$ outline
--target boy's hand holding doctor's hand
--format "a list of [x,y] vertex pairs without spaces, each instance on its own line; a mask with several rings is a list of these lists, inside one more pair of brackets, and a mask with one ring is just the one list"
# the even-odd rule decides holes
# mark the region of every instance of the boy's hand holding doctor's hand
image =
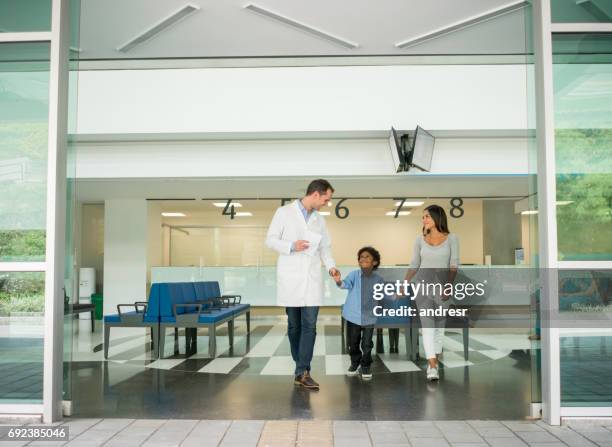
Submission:
[[340,271],[335,268],[331,268],[329,271],[330,276],[331,276],[338,285],[340,285],[342,281]]

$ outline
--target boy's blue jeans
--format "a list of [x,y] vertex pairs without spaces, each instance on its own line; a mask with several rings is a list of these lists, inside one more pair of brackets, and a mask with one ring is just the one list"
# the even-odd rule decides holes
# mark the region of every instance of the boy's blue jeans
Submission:
[[286,307],[286,311],[288,318],[288,335],[290,343],[292,357],[296,364],[295,375],[300,375],[306,371],[310,371],[316,335],[316,324],[319,308],[318,306],[310,306],[306,307]]

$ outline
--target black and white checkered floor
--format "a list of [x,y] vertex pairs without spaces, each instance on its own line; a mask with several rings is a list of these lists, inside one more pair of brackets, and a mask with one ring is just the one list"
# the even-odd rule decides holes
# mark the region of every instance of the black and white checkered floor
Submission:
[[[139,334],[130,330],[116,331],[111,339],[108,361],[126,364],[144,365],[149,368],[219,374],[253,374],[273,376],[292,376],[294,367],[287,335],[287,324],[281,320],[269,318],[253,321],[251,332],[247,338],[245,324],[237,325],[233,347],[229,346],[226,328],[219,328],[217,338],[217,358],[211,360],[208,355],[208,340],[205,329],[198,334],[198,352],[190,356],[185,355],[184,339],[181,332],[177,345],[171,330],[167,335],[165,352],[162,359],[152,360],[149,344],[141,329]],[[443,368],[456,368],[491,362],[511,355],[513,351],[527,351],[538,347],[536,343],[529,341],[525,330],[504,332],[487,330],[470,330],[469,359],[464,359],[461,333],[448,329],[444,339],[444,351],[441,361]],[[339,321],[335,319],[321,320],[318,325],[312,369],[319,375],[344,375],[350,363],[349,355],[342,353],[342,340]],[[407,359],[403,335],[399,340],[399,354],[388,354],[388,337],[384,335],[385,352],[374,355],[373,374],[415,372],[423,370],[426,366],[424,361],[413,362]],[[85,350],[79,345],[73,353],[73,361],[88,361],[103,360],[100,347],[98,343],[94,349]],[[92,341],[97,338],[94,333]]]

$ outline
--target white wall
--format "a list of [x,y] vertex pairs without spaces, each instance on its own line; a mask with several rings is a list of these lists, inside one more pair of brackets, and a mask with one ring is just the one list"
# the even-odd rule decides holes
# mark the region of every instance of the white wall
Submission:
[[96,289],[98,293],[103,293],[104,275],[104,204],[83,204],[79,206],[81,218],[81,233],[77,242],[80,246],[78,250],[80,254],[80,266],[96,268]]
[[[344,139],[340,140],[284,140],[148,142],[130,143],[125,142],[107,143],[76,143],[77,153],[77,165],[76,174],[78,178],[135,178],[230,177],[242,176],[257,177],[294,176],[390,175],[395,173],[387,139]],[[437,138],[431,173],[445,175],[494,174],[528,174],[528,138]]]
[[[230,224],[227,218],[216,215],[197,221],[186,219],[179,219],[176,223],[182,225],[208,225],[210,228],[186,228],[190,235],[176,231],[172,231],[172,266],[270,266],[276,264],[277,254],[265,246],[265,236],[272,217],[273,210],[263,213],[257,211],[255,216],[248,218],[239,218],[235,224]],[[403,216],[397,219],[387,216],[365,216],[352,214],[347,220],[341,220],[332,216],[325,219],[332,239],[334,257],[338,265],[355,265],[357,250],[366,245],[375,246],[381,253],[383,265],[407,264],[411,261],[413,245],[421,227],[421,210],[407,216]],[[450,229],[460,237],[461,263],[483,264],[483,233],[482,200],[466,200],[463,207],[466,213],[459,219],[449,218]]]
[[146,301],[147,259],[147,236],[148,220],[147,203],[145,199],[139,200],[107,200],[105,204],[104,225],[104,314],[113,314],[117,313],[116,305],[122,303],[131,303],[135,301]]
[[397,128],[412,129],[418,124],[428,129],[527,129],[527,69],[525,65],[411,65],[403,66],[283,67],[261,68],[224,68],[88,71],[79,72],[77,134],[173,133],[182,132],[248,132],[368,130],[388,129],[392,124]]

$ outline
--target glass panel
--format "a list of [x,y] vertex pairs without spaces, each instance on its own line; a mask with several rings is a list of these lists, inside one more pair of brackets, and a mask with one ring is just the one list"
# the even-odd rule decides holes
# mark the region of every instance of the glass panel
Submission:
[[[69,144],[67,148],[66,191],[65,265],[64,280],[66,293],[64,307],[63,375],[63,401],[71,401],[73,397],[72,387],[73,361],[75,349],[75,344],[82,326],[94,323],[89,321],[79,321],[92,318],[90,312],[77,312],[83,309],[78,305],[79,295],[79,286],[78,263],[80,258],[76,252],[77,241],[75,240],[77,215],[80,209],[77,205],[76,194],[76,148]],[[77,110],[78,52],[71,52],[69,84],[68,119],[68,135],[76,135]],[[80,0],[70,0],[70,9],[71,47],[79,48]],[[102,325],[98,324],[98,332]]]
[[[0,44],[0,187],[2,191],[0,198],[0,261],[42,261],[45,257],[46,190],[48,97],[49,69],[48,65],[49,45],[46,43],[30,44]],[[37,59],[26,60],[22,50],[28,55],[33,56]],[[22,55],[17,59],[12,58],[17,54]],[[40,60],[43,54],[46,60]]]
[[[612,260],[612,238],[608,230],[612,222],[612,61],[600,58],[607,55],[591,47],[593,42],[612,42],[612,36],[554,35],[555,56],[554,73],[555,105],[558,233],[559,260]],[[596,51],[600,53],[584,54],[582,42],[587,42],[587,51]],[[573,50],[581,52],[572,54]],[[612,47],[608,45],[608,53]],[[603,49],[605,45],[598,46]]]
[[551,5],[552,22],[578,23],[595,22],[612,22],[612,3],[608,0],[585,0],[581,1],[571,0],[552,0]]
[[51,27],[51,0],[0,0],[0,32],[27,32],[50,31]]
[[612,328],[610,324],[612,317],[612,271],[608,270],[581,271],[563,271],[559,273],[559,308],[564,321],[569,320],[574,327],[562,328],[561,351],[562,404],[566,406],[612,406],[612,383],[601,378],[612,376]]
[[[533,19],[533,8],[525,8],[526,19],[525,38],[527,48],[525,60],[526,70],[526,108],[527,126],[532,137],[527,139],[528,173],[528,196],[525,200],[527,209],[522,216],[522,226],[525,241],[522,246],[526,248],[526,263],[534,267],[538,267],[539,259],[538,230],[538,214],[527,210],[537,210],[538,201],[537,178],[538,167],[537,162],[537,142],[536,135],[531,133],[532,128],[537,132],[536,119],[536,110],[534,53],[532,29]],[[541,377],[541,351],[539,347],[539,341],[541,330],[539,292],[535,286],[539,281],[539,268],[531,268],[529,272],[528,300],[529,304],[529,331],[530,347],[529,352],[531,376],[531,403],[538,403],[542,402]]]
[[44,272],[30,272],[28,273],[0,273],[0,404],[7,403],[38,403],[42,401],[44,312]]

